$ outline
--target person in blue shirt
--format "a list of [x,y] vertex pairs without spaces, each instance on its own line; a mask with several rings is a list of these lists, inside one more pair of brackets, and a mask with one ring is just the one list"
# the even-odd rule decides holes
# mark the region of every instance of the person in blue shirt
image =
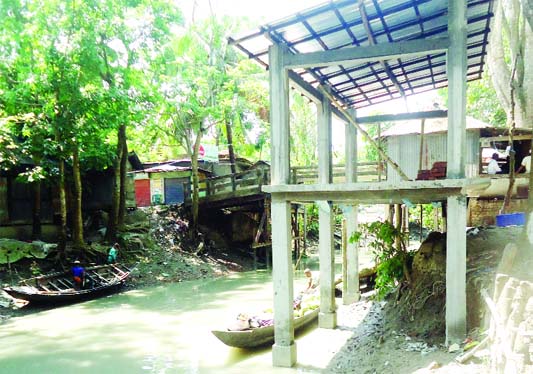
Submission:
[[80,261],[76,260],[75,262],[74,260],[74,265],[72,268],[72,272],[74,284],[75,289],[82,289],[84,284],[84,281],[85,269],[81,266]]

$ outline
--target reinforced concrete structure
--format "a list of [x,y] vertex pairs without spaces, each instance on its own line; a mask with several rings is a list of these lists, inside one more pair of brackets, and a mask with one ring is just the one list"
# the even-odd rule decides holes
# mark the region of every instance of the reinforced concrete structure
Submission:
[[[236,47],[269,69],[271,106],[271,185],[263,189],[271,194],[275,339],[272,353],[274,366],[290,367],[296,363],[297,353],[294,338],[293,313],[293,271],[291,261],[290,205],[292,201],[315,202],[319,206],[320,328],[335,328],[337,323],[334,294],[333,241],[333,223],[332,203],[341,204],[349,233],[357,230],[357,204],[400,204],[406,200],[416,203],[448,201],[447,251],[446,342],[463,340],[466,332],[466,197],[468,188],[481,188],[488,183],[482,180],[465,178],[465,144],[466,88],[467,80],[480,78],[483,67],[492,9],[492,1],[441,0],[338,0],[307,10],[285,19],[261,27],[257,32],[230,40]],[[381,157],[403,177],[401,182],[357,182],[357,133],[368,136],[360,124],[375,120],[356,117],[356,109],[392,99],[442,87],[448,85],[447,179],[432,181],[411,181],[384,151],[379,149]],[[317,105],[319,172],[318,183],[310,185],[290,185],[289,112],[289,86],[299,89]],[[333,114],[346,123],[346,183],[332,184],[332,157],[331,120]],[[359,299],[357,248],[351,243],[346,258],[348,286],[343,302],[350,303]],[[432,118],[443,113],[426,112],[387,116],[391,119]]]

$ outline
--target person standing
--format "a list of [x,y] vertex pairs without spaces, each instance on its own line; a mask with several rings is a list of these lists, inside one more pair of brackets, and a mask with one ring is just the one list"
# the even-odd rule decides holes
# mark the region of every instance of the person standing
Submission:
[[84,285],[84,281],[85,269],[81,266],[80,261],[76,260],[73,264],[74,264],[72,268],[72,274],[74,283],[74,287],[77,291],[78,290],[82,289]]
[[531,168],[531,148],[529,151],[529,155],[523,158],[520,168],[517,171],[517,173],[519,173],[523,171],[525,168],[525,172],[528,173],[530,172]]
[[501,173],[501,169],[498,163],[499,155],[498,153],[493,153],[492,158],[488,164],[487,173],[490,174],[494,174]]
[[117,261],[118,253],[120,247],[118,243],[116,243],[109,249],[108,256],[108,263],[114,263]]

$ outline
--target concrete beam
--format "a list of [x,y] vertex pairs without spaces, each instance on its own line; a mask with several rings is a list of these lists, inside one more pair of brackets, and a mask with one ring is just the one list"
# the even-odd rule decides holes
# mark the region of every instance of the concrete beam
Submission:
[[287,71],[283,68],[284,60],[288,54],[286,47],[281,45],[275,44],[269,47],[270,83],[270,97],[271,143],[271,181],[272,185],[288,183],[290,178],[290,162],[289,141],[290,137],[289,116],[289,81]]
[[295,201],[310,202],[320,200],[326,200],[341,203],[402,204],[405,198],[415,204],[446,200],[447,196],[459,195],[463,194],[473,196],[490,186],[490,179],[484,178],[466,179],[419,181],[409,181],[393,183],[387,182],[355,183],[343,183],[329,184],[264,186],[262,190],[287,201]]
[[364,124],[379,123],[388,122],[403,121],[424,119],[439,118],[446,118],[448,115],[448,111],[444,110],[437,110],[433,111],[416,112],[408,113],[389,114],[359,117],[356,118],[356,122],[360,124]]
[[273,273],[272,273],[274,296],[273,301],[274,305],[274,343],[272,352],[273,366],[290,367],[296,363],[297,356],[294,338],[293,305],[293,277],[292,260],[291,251],[287,249],[291,247],[291,236],[290,203],[273,198],[271,204],[272,238],[272,251]]
[[369,46],[362,46],[315,52],[296,54],[292,54],[288,56],[284,63],[285,68],[298,68],[321,67],[333,65],[348,65],[357,63],[372,62],[378,60],[386,60],[431,54],[446,51],[449,45],[449,38],[438,38],[434,39],[427,39],[386,43],[382,43]]
[[462,342],[464,340],[466,332],[466,312],[467,308],[466,291],[466,229],[467,205],[465,196],[455,196],[447,198],[447,240],[446,273],[446,344]]
[[317,201],[319,212],[319,254],[320,276],[320,300],[319,327],[332,329],[337,326],[337,319],[334,288],[334,239],[333,235],[334,231],[334,223],[333,212],[331,202],[325,201]]
[[[316,104],[320,104],[325,98],[317,89],[300,77],[298,74],[289,69],[288,74],[293,87],[298,90],[304,95]],[[342,121],[345,117],[343,113],[334,106],[332,108],[332,113],[338,118]]]

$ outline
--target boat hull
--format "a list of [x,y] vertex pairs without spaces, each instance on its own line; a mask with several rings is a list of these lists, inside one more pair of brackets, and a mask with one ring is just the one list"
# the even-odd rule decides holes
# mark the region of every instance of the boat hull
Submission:
[[115,264],[90,267],[85,269],[86,284],[91,286],[89,287],[75,290],[70,271],[50,274],[24,280],[17,286],[6,287],[2,289],[14,298],[28,301],[32,305],[55,305],[78,302],[98,297],[118,291],[124,284],[130,274],[131,270],[121,265]]
[[[248,330],[236,331],[213,330],[212,332],[220,341],[229,346],[239,348],[254,348],[274,343],[274,326],[267,326],[265,327],[257,328]],[[306,326],[317,320],[319,309],[316,309],[301,317],[294,319],[294,326],[295,332],[301,331]]]

